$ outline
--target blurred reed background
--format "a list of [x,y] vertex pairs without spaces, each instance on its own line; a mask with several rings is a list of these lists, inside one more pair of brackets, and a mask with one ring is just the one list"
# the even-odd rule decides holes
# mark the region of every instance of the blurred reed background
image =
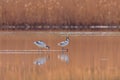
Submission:
[[0,0],[0,25],[21,25],[25,24],[34,25],[119,25],[120,23],[120,2],[119,0]]

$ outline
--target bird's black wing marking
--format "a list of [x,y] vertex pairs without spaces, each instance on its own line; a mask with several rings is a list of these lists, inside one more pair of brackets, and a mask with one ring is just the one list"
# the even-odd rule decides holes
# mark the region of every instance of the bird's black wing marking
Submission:
[[42,43],[37,42],[36,43],[40,45]]
[[60,45],[64,45],[64,42],[61,42]]

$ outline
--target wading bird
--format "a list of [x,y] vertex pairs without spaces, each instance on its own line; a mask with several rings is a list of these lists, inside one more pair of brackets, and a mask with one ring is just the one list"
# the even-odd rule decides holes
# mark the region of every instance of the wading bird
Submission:
[[62,47],[62,53],[64,53],[64,47],[68,45],[70,40],[69,37],[66,37],[66,40],[59,43],[57,45]]
[[69,56],[66,54],[64,54],[64,47],[68,45],[70,40],[69,41],[69,37],[66,37],[66,40],[59,43],[57,45],[62,47],[62,54],[58,55],[58,59],[62,60],[60,61],[66,61],[64,62],[69,63]]
[[[49,58],[48,54],[49,55],[48,53],[47,57],[43,57],[38,59],[34,61],[34,64],[41,65],[46,63],[46,62]],[[40,40],[41,41],[35,41],[34,44],[40,48],[42,49],[43,48],[47,49],[51,48],[47,45],[46,44],[46,43]]]
[[46,43],[40,40],[41,41],[35,41],[34,44],[40,48],[44,48],[48,49],[51,48],[47,45],[46,44]]

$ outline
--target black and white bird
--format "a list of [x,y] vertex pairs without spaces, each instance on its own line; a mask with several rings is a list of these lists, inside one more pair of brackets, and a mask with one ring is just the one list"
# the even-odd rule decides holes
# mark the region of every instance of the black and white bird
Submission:
[[47,45],[46,44],[46,43],[40,40],[41,41],[35,41],[34,44],[40,48],[44,48],[48,49],[51,48]]
[[66,37],[66,40],[61,42],[57,44],[58,46],[62,47],[62,54],[58,55],[58,59],[62,60],[60,61],[66,61],[64,62],[69,63],[69,56],[66,54],[64,54],[64,47],[68,45],[70,40],[69,37]]
[[[47,57],[42,57],[34,61],[34,64],[39,65],[45,64],[48,59],[49,59],[49,55],[48,53]],[[46,43],[40,40],[41,41],[36,41],[33,43],[41,49],[43,48],[48,49],[50,48]]]
[[69,37],[66,37],[66,40],[61,42],[57,44],[58,46],[62,47],[62,51],[64,51],[64,47],[68,45],[70,40]]

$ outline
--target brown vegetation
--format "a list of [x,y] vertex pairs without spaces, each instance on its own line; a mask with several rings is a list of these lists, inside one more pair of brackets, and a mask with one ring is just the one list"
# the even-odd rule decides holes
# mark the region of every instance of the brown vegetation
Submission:
[[25,24],[38,25],[99,25],[116,25],[120,24],[120,15],[119,17],[120,11],[120,1],[118,0],[0,0],[0,24],[3,25],[20,25]]

